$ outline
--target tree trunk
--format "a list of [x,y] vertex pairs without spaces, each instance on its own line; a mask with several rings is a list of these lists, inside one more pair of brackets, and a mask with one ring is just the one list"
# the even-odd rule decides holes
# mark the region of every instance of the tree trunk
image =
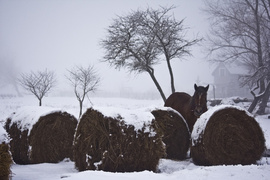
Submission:
[[42,98],[38,98],[39,106],[42,106]]
[[[252,112],[260,100],[263,99],[261,100],[266,102],[262,102],[260,105],[260,107],[257,113],[260,114],[265,112],[265,109],[267,105],[268,99],[269,101],[270,91],[270,81],[267,85],[266,89],[264,85],[265,91],[263,92],[258,96],[256,96],[254,92],[251,92],[254,97],[254,99],[248,110],[251,114]],[[266,103],[265,105],[262,103]]]
[[258,109],[257,114],[261,115],[265,114],[265,110],[267,106],[268,101],[270,96],[270,93],[269,88],[267,88],[265,93],[262,98],[262,100],[259,106],[259,111]]
[[166,101],[166,98],[164,93],[156,78],[155,79],[154,71],[152,68],[151,70],[147,70],[147,71],[151,77],[155,84],[164,102]]
[[175,92],[174,77],[172,69],[170,62],[170,60],[166,59],[167,63],[167,64],[169,71],[171,82],[171,90],[173,94]]
[[83,101],[81,101],[79,100],[80,111],[79,112],[79,119],[81,117],[82,113],[82,111]]
[[258,102],[260,98],[261,97],[254,97],[254,99],[248,109],[248,112],[252,113],[258,103]]

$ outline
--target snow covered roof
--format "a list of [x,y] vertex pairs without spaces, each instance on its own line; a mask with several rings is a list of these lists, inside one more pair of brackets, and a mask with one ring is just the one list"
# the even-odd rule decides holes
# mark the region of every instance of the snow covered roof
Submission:
[[243,75],[248,74],[248,71],[242,67],[240,66],[234,65],[236,64],[230,64],[232,65],[226,64],[225,66],[225,63],[219,63],[212,73],[212,75],[213,75],[217,74],[220,68],[223,68],[227,70],[225,71],[227,71],[232,75]]

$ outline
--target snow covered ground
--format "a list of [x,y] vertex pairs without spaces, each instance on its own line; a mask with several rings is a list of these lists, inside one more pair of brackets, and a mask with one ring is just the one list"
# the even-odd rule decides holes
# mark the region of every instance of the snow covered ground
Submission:
[[[243,165],[229,166],[212,166],[208,167],[204,166],[197,166],[193,164],[191,159],[183,161],[175,161],[162,159],[158,167],[160,172],[156,173],[147,171],[130,173],[114,173],[99,171],[90,171],[78,172],[74,167],[74,162],[67,160],[54,164],[45,163],[32,165],[17,165],[15,164],[12,166],[13,180],[43,180],[47,179],[52,180],[60,179],[69,180],[77,180],[94,178],[95,180],[116,179],[154,179],[156,180],[167,179],[171,180],[176,179],[197,179],[195,180],[202,179],[246,179],[269,179],[270,175],[270,158],[266,158],[264,157],[255,165],[241,166]],[[162,100],[142,100],[113,98],[92,98],[91,102],[86,101],[84,105],[84,110],[93,105],[95,107],[112,107],[120,111],[123,109],[127,109],[131,110],[136,109],[159,107],[163,106]],[[0,99],[0,120],[2,124],[12,113],[21,107],[30,106],[38,106],[38,101],[32,96],[27,96],[22,98],[16,97]],[[64,110],[78,117],[79,112],[77,99],[71,97],[44,97],[43,106]],[[265,134],[267,148],[270,149],[270,120],[267,115],[255,117],[261,126]],[[242,107],[246,107],[246,104],[241,104]],[[222,102],[230,102],[229,100]]]

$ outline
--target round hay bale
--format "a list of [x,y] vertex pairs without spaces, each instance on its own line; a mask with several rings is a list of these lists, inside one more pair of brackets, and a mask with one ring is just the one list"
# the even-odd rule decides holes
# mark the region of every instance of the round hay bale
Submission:
[[249,113],[242,109],[237,107],[221,105],[211,109],[201,116],[195,124],[191,137],[192,138],[191,155],[195,164],[200,165],[233,165],[240,164],[244,165],[253,164],[260,159],[265,149],[265,139],[261,128],[257,122]]
[[[161,157],[165,154],[165,149],[160,136],[154,132],[151,124],[143,123],[142,128],[137,129],[137,127],[127,123],[127,119],[122,116],[118,115],[114,117],[106,116],[97,110],[90,108],[83,115],[78,125],[74,141],[74,154],[75,166],[79,171],[90,170],[100,170],[114,172],[128,172],[149,170],[150,171],[156,171],[157,166]],[[133,113],[135,112],[127,112],[127,114],[134,115],[134,117],[139,117]]]
[[9,137],[8,137],[6,132],[0,123],[0,179],[3,180],[9,180],[11,173],[11,172],[10,168],[12,163],[12,159],[9,149],[8,141],[9,143]]
[[73,159],[72,145],[74,137],[75,129],[77,125],[77,121],[75,117],[65,112],[49,108],[37,107],[25,107],[20,109],[9,118],[8,119],[6,125],[6,129],[9,134],[11,138],[10,146],[14,161],[18,164],[52,163],[56,163],[63,160],[64,158],[68,158]]
[[10,142],[10,151],[11,151],[14,162],[18,164],[29,164],[28,150],[29,150],[28,134],[28,130],[22,130],[18,127],[16,123],[11,123],[11,119],[9,117],[6,122],[5,128],[7,131],[10,137],[12,138]]
[[4,143],[3,143],[1,144],[0,145],[0,179],[3,180],[9,180],[10,174],[11,176],[11,172],[10,168],[12,163],[12,159],[11,155],[9,151],[9,145]]
[[170,108],[165,109],[167,110],[160,110],[162,109],[152,111],[152,113],[155,117],[156,129],[157,127],[156,131],[161,134],[163,142],[166,144],[166,158],[170,159],[181,160],[186,159],[187,157],[187,152],[189,148],[190,142],[190,133],[187,125],[186,122],[182,116],[176,111]]

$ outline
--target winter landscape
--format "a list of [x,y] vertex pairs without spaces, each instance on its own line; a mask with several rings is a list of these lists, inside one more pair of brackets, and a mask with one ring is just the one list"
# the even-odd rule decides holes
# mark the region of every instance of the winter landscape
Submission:
[[[76,180],[93,178],[98,179],[157,179],[226,179],[269,179],[270,173],[270,164],[269,157],[264,157],[255,164],[243,166],[244,165],[224,166],[198,166],[193,163],[191,158],[183,161],[177,161],[161,159],[158,167],[159,173],[147,171],[130,173],[113,173],[101,171],[88,171],[78,172],[75,167],[73,162],[68,159],[58,163],[45,163],[29,165],[21,165],[13,164],[11,169],[12,171],[12,179],[15,180],[48,179],[53,180],[59,179]],[[162,100],[142,100],[119,98],[102,98],[96,97],[91,99],[91,101],[86,101],[83,107],[84,112],[88,107],[97,107],[100,109],[104,109],[112,107],[119,113],[124,112],[127,110],[132,110],[136,111],[136,109],[159,108],[164,106]],[[2,98],[0,107],[1,123],[3,124],[10,115],[21,107],[26,107],[30,109],[37,106],[37,99],[32,96],[26,96],[24,97],[18,97]],[[60,109],[68,112],[78,117],[79,110],[76,98],[72,97],[46,97],[42,106],[54,109]],[[266,147],[270,149],[270,122],[268,118],[269,115],[255,116],[255,118],[259,123],[264,132],[266,143]],[[228,98],[221,101],[225,104],[232,105],[233,103],[230,98]],[[245,108],[247,107],[248,103],[239,103],[235,105]]]
[[[4,156],[9,168],[11,160],[7,143],[12,147],[18,147],[19,151],[13,151],[13,162],[11,168],[11,179],[16,180],[74,180],[95,179],[99,180],[112,179],[170,179],[223,179],[266,180],[270,179],[270,50],[270,1],[264,0],[205,0],[197,1],[175,0],[138,0],[134,1],[120,0],[87,1],[83,0],[60,0],[56,1],[40,0],[0,0],[0,131],[1,163]],[[184,160],[173,160],[165,159],[165,139],[162,125],[156,123],[158,118],[154,115],[153,110],[164,110],[166,118],[175,122],[166,126],[179,143],[186,133]],[[214,153],[229,159],[225,150],[225,154],[206,149],[206,140],[218,139],[208,144],[211,148],[223,143],[229,151],[244,157],[234,165],[221,165],[199,166],[193,149],[197,148],[198,156],[206,159]],[[114,163],[123,162],[121,168],[126,168],[126,159],[133,165],[136,160],[139,165],[154,164],[155,171],[147,170],[136,172],[91,170],[100,167],[104,164],[105,158]],[[58,160],[53,163],[41,163],[30,162],[35,159],[51,153],[35,154],[31,138],[41,146],[52,148],[47,152],[56,152],[56,145],[61,152],[67,152],[69,158]],[[206,134],[211,115],[216,115],[219,107],[211,105],[212,101],[223,106],[221,108],[233,107],[231,113],[220,113],[226,117],[217,119],[209,129],[216,130],[214,135],[223,135],[219,128],[224,128],[224,139],[212,138],[212,133]],[[174,92],[187,92],[180,98],[172,98],[180,107],[181,115],[173,110],[164,108],[164,103]],[[82,157],[80,161],[88,167],[79,172],[74,151]],[[54,113],[56,118],[48,118],[51,123],[38,124],[37,121]],[[26,163],[15,163],[16,154],[27,156]],[[140,159],[134,157],[126,147],[141,155]],[[69,139],[69,150],[63,151],[63,144]],[[67,128],[65,119],[59,116],[66,116],[72,125]],[[95,111],[91,116],[86,113],[85,122],[81,115],[89,111]],[[4,177],[8,178],[7,174],[1,175],[4,168],[0,166],[0,180]],[[97,161],[95,155],[89,154],[90,148],[92,153],[100,150]],[[255,156],[249,155],[254,149],[261,153]],[[6,131],[12,136],[11,129],[15,131],[12,142]],[[242,147],[241,151],[232,150],[231,142],[234,147]],[[96,127],[100,124],[109,131],[103,131]],[[96,130],[95,137],[88,135],[90,131]],[[251,163],[242,162],[256,156]],[[40,127],[34,132],[40,132],[41,136],[32,133],[36,127]],[[184,126],[175,131],[170,128],[179,126]],[[266,149],[265,153],[259,158],[264,149],[264,137]],[[81,147],[88,152],[75,151]],[[252,133],[246,127],[252,124]],[[190,136],[189,129],[196,128]],[[113,159],[108,154],[113,154],[118,159]],[[200,152],[209,153],[202,157]],[[155,125],[162,128],[160,133]],[[194,124],[199,115],[199,123]],[[102,132],[107,137],[102,140]],[[65,137],[63,141],[55,137]],[[237,118],[232,115],[236,110]],[[101,144],[105,145],[105,149],[100,148]],[[194,92],[195,98],[189,98]],[[243,113],[246,118],[239,118]],[[48,139],[48,134],[54,143]],[[119,136],[125,137],[120,141]],[[123,143],[124,149],[119,148]],[[118,148],[115,154],[114,147]],[[113,149],[111,153],[107,148]],[[206,113],[206,102],[208,109]]]

